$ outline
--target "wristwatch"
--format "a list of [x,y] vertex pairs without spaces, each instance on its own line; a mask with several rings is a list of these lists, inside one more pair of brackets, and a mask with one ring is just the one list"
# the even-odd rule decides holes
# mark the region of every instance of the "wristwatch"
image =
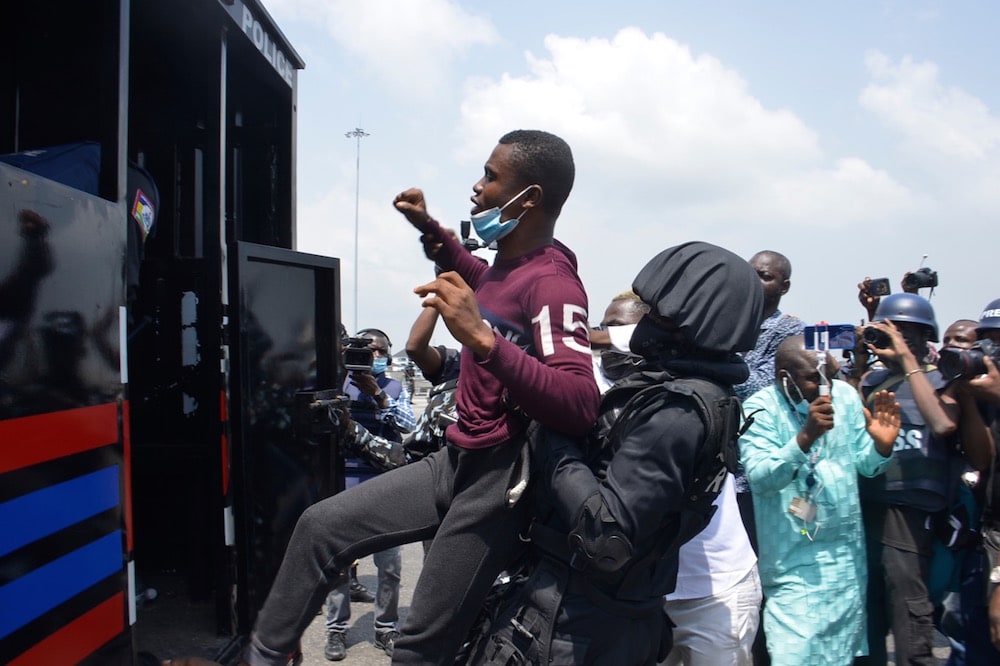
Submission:
[[383,400],[388,401],[388,396],[384,390],[381,390],[373,396],[374,399],[379,407],[382,408]]

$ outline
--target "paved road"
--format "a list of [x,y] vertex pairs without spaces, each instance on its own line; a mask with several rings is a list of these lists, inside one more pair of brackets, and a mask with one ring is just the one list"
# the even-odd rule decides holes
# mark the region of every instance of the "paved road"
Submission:
[[[347,634],[348,657],[342,663],[354,666],[367,666],[386,665],[390,663],[389,657],[383,652],[375,648],[372,642],[374,637],[373,622],[373,604],[351,603],[351,625]],[[413,589],[420,571],[423,553],[421,545],[417,543],[404,546],[400,596],[400,617],[404,618],[411,602]],[[326,639],[325,616],[320,614],[308,629],[302,638],[302,648],[304,655],[303,666],[328,666],[330,662],[326,661],[323,654]],[[366,557],[360,561],[358,570],[359,580],[372,591],[376,590],[376,571],[371,557]]]

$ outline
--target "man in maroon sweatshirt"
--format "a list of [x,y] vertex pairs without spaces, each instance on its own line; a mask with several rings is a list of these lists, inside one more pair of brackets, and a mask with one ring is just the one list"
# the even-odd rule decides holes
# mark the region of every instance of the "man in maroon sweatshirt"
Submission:
[[311,507],[300,519],[270,593],[260,613],[245,659],[250,665],[295,663],[299,638],[321,607],[326,593],[356,558],[399,544],[432,539],[399,639],[389,646],[395,664],[451,664],[496,576],[523,547],[518,537],[528,522],[528,500],[518,501],[526,476],[525,431],[530,420],[571,435],[585,435],[595,419],[600,401],[591,368],[586,297],[572,252],[553,238],[555,222],[572,187],[575,171],[570,147],[560,138],[542,131],[517,130],[502,137],[484,167],[484,175],[473,187],[473,224],[484,241],[498,243],[494,265],[486,267],[428,215],[422,191],[413,188],[396,196],[395,206],[421,234],[426,247],[435,247],[437,264],[445,270],[433,282],[414,289],[427,306],[438,310],[452,335],[463,344],[457,400],[459,422],[446,430],[448,446],[416,463],[388,472]]

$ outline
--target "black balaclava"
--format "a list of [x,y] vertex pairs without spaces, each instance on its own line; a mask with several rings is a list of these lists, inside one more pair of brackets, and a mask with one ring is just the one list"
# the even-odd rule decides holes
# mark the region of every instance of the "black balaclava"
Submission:
[[728,356],[734,352],[750,350],[755,346],[763,316],[763,290],[758,276],[746,260],[725,249],[708,243],[695,241],[668,248],[649,261],[633,281],[632,288],[656,314],[674,322],[687,344],[678,343],[674,335],[658,326],[647,316],[640,321],[629,345],[632,351],[648,358],[663,357],[670,358],[688,354]]

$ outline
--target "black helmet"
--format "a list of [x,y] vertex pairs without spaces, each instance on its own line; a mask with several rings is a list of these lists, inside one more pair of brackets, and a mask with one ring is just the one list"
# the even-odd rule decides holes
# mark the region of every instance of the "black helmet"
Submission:
[[977,331],[993,329],[1000,329],[1000,299],[995,299],[986,305],[980,316]]
[[929,327],[932,333],[930,341],[938,341],[938,328],[932,306],[928,300],[916,294],[906,293],[897,293],[882,298],[876,311],[873,321],[879,321],[888,320],[894,322],[907,322],[919,324]]

